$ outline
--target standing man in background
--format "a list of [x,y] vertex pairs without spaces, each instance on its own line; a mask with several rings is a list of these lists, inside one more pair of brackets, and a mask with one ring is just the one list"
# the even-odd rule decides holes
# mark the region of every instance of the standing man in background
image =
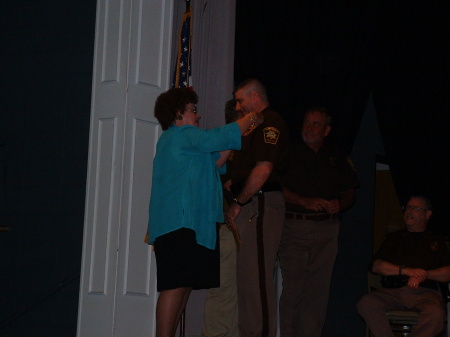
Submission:
[[353,204],[358,183],[353,165],[348,157],[325,141],[331,130],[331,119],[325,108],[316,107],[306,111],[302,131],[302,140],[293,144],[284,181],[283,189],[286,202],[286,220],[279,251],[280,264],[283,281],[283,286],[280,302],[280,327],[281,337],[320,337],[326,316],[331,278],[334,265],[338,250],[338,240],[340,221],[338,215]]
[[236,151],[230,175],[232,183],[231,188],[234,198],[234,202],[228,209],[225,216],[227,224],[230,228],[237,228],[241,238],[240,249],[237,255],[237,281],[239,316],[239,328],[241,337],[276,337],[276,296],[273,276],[278,248],[283,227],[285,206],[280,181],[280,171],[285,163],[289,144],[288,129],[283,119],[269,104],[265,87],[257,79],[248,79],[237,86],[234,92],[237,110],[241,110],[244,115],[254,112],[260,112],[264,118],[264,123],[248,131],[242,138],[242,147],[240,151]]
[[[216,288],[211,288],[208,290],[205,304],[204,322],[201,337],[239,337],[238,320],[237,288],[236,281],[236,265],[237,243],[232,231],[225,224],[220,224],[219,233],[220,261],[220,287]],[[234,122],[242,117],[242,113],[236,109],[236,101],[232,99],[226,102],[225,109],[225,122],[228,124]],[[233,198],[231,192],[229,174],[222,175],[224,199],[224,211],[233,203]],[[233,150],[227,160],[227,172],[229,172],[233,164],[234,152]]]

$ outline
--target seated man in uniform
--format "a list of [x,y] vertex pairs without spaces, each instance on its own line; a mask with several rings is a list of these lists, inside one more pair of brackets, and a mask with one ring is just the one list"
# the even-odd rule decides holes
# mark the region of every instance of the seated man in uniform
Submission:
[[432,208],[429,200],[420,196],[412,196],[404,208],[404,220],[406,228],[397,232],[389,234],[374,257],[371,271],[382,276],[382,289],[364,295],[357,305],[358,310],[375,337],[394,337],[385,312],[392,310],[416,310],[419,314],[418,322],[409,336],[414,337],[420,336],[427,337],[435,336],[443,330],[446,317],[443,297],[440,291],[442,285],[450,281],[450,253],[448,244],[445,238],[427,231],[427,224],[432,214]]

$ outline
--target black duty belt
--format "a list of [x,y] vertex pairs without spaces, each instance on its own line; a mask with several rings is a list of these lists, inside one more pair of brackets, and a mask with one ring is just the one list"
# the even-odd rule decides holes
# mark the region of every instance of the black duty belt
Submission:
[[292,212],[286,212],[285,217],[287,219],[304,220],[319,221],[323,221],[332,219],[337,215],[335,214],[326,213],[312,214],[308,214]]

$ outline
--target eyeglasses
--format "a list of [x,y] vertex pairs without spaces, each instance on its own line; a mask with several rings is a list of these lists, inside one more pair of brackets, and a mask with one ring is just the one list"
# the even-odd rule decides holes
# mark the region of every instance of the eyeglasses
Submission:
[[427,211],[427,209],[423,208],[422,208],[415,206],[405,205],[407,206],[403,206],[402,209],[404,212],[408,210],[415,211],[413,212]]
[[197,114],[198,112],[197,113],[197,108],[195,107],[191,108],[189,107],[184,110],[190,110],[194,113]]

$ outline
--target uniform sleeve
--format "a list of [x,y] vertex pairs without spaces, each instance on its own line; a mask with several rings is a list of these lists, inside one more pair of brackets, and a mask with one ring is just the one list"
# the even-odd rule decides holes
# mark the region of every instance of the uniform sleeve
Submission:
[[256,130],[257,134],[255,136],[253,140],[254,158],[256,162],[266,161],[274,163],[278,163],[281,153],[281,148],[287,136],[286,130],[279,126],[274,122],[265,122]]

